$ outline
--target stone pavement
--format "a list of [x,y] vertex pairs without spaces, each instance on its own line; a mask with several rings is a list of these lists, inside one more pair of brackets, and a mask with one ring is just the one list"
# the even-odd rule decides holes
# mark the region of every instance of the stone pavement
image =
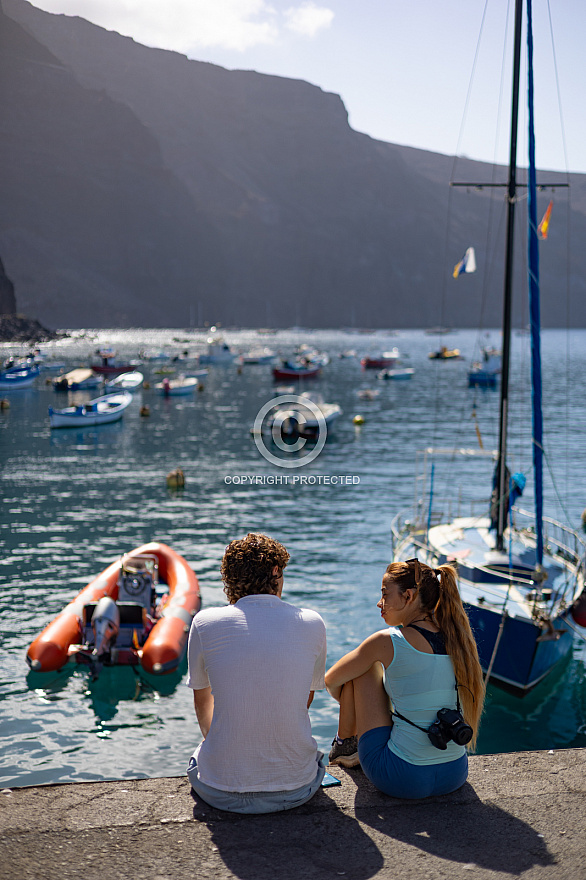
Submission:
[[331,768],[343,785],[321,790],[308,804],[293,811],[265,816],[247,817],[219,812],[193,798],[186,778],[173,778],[55,785],[1,791],[0,796],[0,879],[5,880],[117,880],[124,877],[134,880],[229,880],[306,880],[400,878],[406,880],[496,878],[559,878],[586,880],[586,749],[471,757],[469,783],[452,795],[419,801],[389,799],[374,789],[359,769]]

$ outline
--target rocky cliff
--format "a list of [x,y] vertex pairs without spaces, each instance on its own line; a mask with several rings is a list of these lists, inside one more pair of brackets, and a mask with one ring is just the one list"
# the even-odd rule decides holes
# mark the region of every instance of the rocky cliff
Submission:
[[5,315],[13,315],[16,311],[16,302],[14,292],[14,286],[12,282],[5,272],[4,266],[0,258],[0,316]]
[[[235,325],[365,326],[496,325],[500,322],[502,269],[452,281],[450,270],[468,245],[475,244],[479,266],[487,266],[487,192],[448,191],[451,159],[380,142],[351,130],[341,99],[306,83],[244,71],[229,71],[166,51],[151,49],[77,18],[46,14],[22,0],[2,0],[0,122],[1,200],[8,210],[0,221],[0,250],[19,293],[19,308],[54,326],[182,325],[205,320]],[[559,308],[559,265],[565,255],[565,232],[561,221],[542,256],[544,323],[558,326],[567,320]],[[572,266],[572,323],[586,325],[585,254]],[[572,220],[575,241],[586,233],[586,215],[578,197]],[[490,170],[474,162],[462,169],[473,180],[490,180]],[[525,323],[525,310],[519,302],[515,322]],[[584,177],[576,180],[584,203]],[[450,248],[446,248],[446,223],[450,231]]]

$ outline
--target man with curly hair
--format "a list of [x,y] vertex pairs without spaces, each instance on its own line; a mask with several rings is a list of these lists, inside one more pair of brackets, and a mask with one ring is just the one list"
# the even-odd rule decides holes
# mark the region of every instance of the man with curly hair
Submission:
[[227,811],[243,813],[267,813],[289,809],[307,802],[317,791],[325,773],[322,757],[312,736],[308,711],[315,690],[323,688],[326,658],[325,624],[318,613],[282,601],[283,573],[290,555],[282,545],[266,535],[250,533],[244,539],[229,543],[220,569],[229,606],[203,610],[193,618],[188,644],[188,686],[193,689],[196,716],[204,739],[191,759],[187,774],[193,789],[207,804]]

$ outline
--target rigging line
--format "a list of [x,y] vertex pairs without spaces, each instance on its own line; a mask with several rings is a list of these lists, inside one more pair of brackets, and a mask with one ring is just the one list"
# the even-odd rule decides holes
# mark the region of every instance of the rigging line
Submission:
[[560,86],[559,79],[557,60],[553,30],[553,25],[551,13],[550,0],[547,0],[547,5],[549,20],[551,42],[555,76],[556,87],[558,100],[558,109],[559,111],[562,143],[564,154],[564,159],[566,174],[569,180],[569,165],[567,151],[567,145],[562,107]]
[[[440,311],[440,326],[445,327],[445,308],[447,285],[447,260],[452,211],[452,188],[448,187],[448,200],[445,230],[444,253],[442,271],[442,289]],[[440,359],[436,359],[435,364],[435,388],[434,413],[432,435],[432,446],[436,446],[440,407],[439,386],[439,376],[441,375],[438,371],[440,363]],[[443,336],[440,334],[438,341],[441,347]]]
[[570,276],[571,234],[572,230],[571,217],[571,189],[568,188],[567,211],[566,260],[566,304],[566,372],[565,419],[565,440],[566,444],[565,469],[566,497],[569,498],[570,476],[570,456],[569,452],[570,432],[570,399],[569,390],[571,386],[571,361],[570,352],[571,302],[570,297],[571,291]]
[[[568,154],[559,76],[551,10],[550,0],[547,0],[548,17],[557,96],[559,117],[566,178],[569,185],[570,181]],[[566,269],[566,388],[569,388],[570,372],[570,352],[569,335],[571,315],[570,290],[570,273],[569,268],[570,264],[571,212],[571,189],[569,189],[567,207]],[[566,411],[565,415],[566,425],[566,444],[569,442],[569,395],[566,393]],[[569,490],[569,460],[568,447],[566,446],[566,495]]]
[[451,180],[454,181],[455,172],[460,150],[466,120],[471,97],[472,87],[479,54],[480,46],[484,29],[489,0],[485,0],[485,4],[482,16],[479,34],[474,56],[463,113],[452,168],[452,173]]
[[558,489],[552,468],[547,454],[544,448],[542,446],[542,453],[547,466],[554,491],[558,502],[566,520],[569,524],[571,521],[571,517],[569,513]]

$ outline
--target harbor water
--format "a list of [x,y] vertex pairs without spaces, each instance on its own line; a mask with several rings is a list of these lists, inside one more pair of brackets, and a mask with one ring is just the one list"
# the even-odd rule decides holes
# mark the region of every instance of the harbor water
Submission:
[[[390,523],[395,513],[413,503],[416,451],[426,447],[478,447],[478,432],[486,449],[497,446],[498,392],[468,389],[466,375],[481,341],[499,345],[498,333],[481,339],[470,330],[439,339],[415,330],[394,335],[293,330],[262,337],[253,331],[226,331],[224,339],[239,352],[265,345],[288,355],[302,342],[330,355],[320,379],[300,390],[314,390],[344,410],[318,456],[296,468],[280,467],[262,456],[251,433],[257,412],[276,395],[270,366],[211,366],[203,390],[186,397],[164,398],[153,389],[162,363],[151,359],[140,366],[151,387],[139,390],[119,423],[84,429],[50,429],[47,409],[87,400],[100,392],[56,393],[44,379],[54,374],[42,371],[33,388],[10,392],[8,409],[0,411],[0,478],[2,505],[0,540],[0,781],[6,786],[182,774],[200,737],[183,666],[174,674],[154,678],[135,668],[104,668],[95,682],[82,667],[70,666],[55,673],[30,673],[25,661],[26,648],[43,628],[102,568],[147,540],[162,540],[187,559],[199,578],[204,608],[225,603],[218,569],[227,542],[250,531],[266,532],[283,543],[292,555],[285,574],[283,599],[317,610],[327,623],[329,664],[381,626],[377,603],[382,575],[391,557]],[[586,370],[586,331],[544,331],[542,345],[547,466],[546,513],[578,529],[586,502],[586,411],[581,378]],[[519,699],[490,686],[477,750],[482,753],[586,746],[586,643],[576,632],[572,655],[526,698]],[[87,365],[100,346],[113,345],[120,360],[135,360],[143,348],[188,358],[170,365],[188,376],[205,344],[205,333],[185,330],[81,331],[42,347],[47,363],[63,362],[67,369]],[[518,334],[513,341],[511,385],[512,422],[509,467],[528,476],[523,506],[531,505],[530,391],[527,336]],[[360,367],[359,357],[396,347],[414,376],[406,381],[383,381]],[[317,693],[310,713],[318,747],[327,752],[336,729],[337,706],[325,692]],[[446,363],[428,359],[441,342],[460,349],[465,359]],[[185,472],[186,484],[182,493],[168,491],[165,474],[178,466]],[[24,353],[25,346],[0,345],[0,356]],[[477,495],[488,497],[491,485],[479,477]],[[357,392],[368,387],[379,392],[372,400],[361,399]]]

